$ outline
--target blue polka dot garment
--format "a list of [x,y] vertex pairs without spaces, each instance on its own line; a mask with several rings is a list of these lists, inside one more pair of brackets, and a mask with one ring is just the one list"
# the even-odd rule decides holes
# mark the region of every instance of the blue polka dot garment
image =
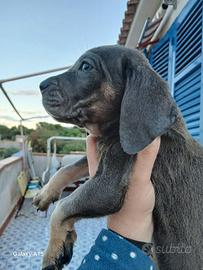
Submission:
[[103,229],[100,233],[95,242],[95,245],[91,248],[90,252],[86,255],[78,269],[79,270],[137,270],[156,270],[155,265],[151,258],[144,253],[139,247],[137,247],[130,242],[113,232],[109,230]]

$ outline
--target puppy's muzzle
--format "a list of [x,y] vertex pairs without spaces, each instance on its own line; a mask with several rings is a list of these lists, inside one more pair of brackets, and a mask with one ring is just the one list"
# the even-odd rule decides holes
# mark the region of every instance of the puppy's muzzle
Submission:
[[[43,104],[45,105],[52,106],[52,105],[57,107],[63,104],[64,102],[64,97],[62,89],[59,86],[58,80],[54,78],[51,78],[44,81],[40,84],[40,88],[43,98]],[[66,97],[66,102],[67,100],[67,95]]]
[[58,89],[58,84],[57,80],[52,78],[53,79],[48,79],[43,81],[40,85],[40,89],[42,94],[43,94],[47,91],[53,89]]

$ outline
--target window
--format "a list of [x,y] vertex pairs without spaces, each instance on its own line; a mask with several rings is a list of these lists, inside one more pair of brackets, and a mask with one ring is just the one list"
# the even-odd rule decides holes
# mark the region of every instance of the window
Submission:
[[164,79],[168,81],[172,94],[178,105],[181,111],[190,134],[203,145],[203,80],[202,82],[203,74],[202,34],[203,14],[203,0],[196,0],[194,1],[189,1],[164,37],[151,50],[150,62],[152,66]]

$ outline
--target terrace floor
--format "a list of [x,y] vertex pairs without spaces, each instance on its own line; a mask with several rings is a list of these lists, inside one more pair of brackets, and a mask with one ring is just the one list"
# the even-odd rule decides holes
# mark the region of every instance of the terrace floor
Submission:
[[[25,199],[23,206],[17,218],[12,220],[0,238],[0,270],[39,270],[41,264],[42,254],[47,245],[49,236],[49,221],[50,215],[54,208],[54,205],[50,206],[47,215],[41,212],[37,212],[31,205],[32,199]],[[74,254],[70,264],[63,269],[67,270],[76,270],[79,266],[83,258],[88,252],[97,236],[102,228],[106,227],[106,222],[105,218],[89,219],[79,221],[76,225],[76,229],[78,237],[74,249]]]

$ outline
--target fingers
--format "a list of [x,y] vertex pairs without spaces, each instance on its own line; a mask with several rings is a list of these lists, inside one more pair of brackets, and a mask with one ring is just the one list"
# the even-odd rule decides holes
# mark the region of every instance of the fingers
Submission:
[[137,154],[136,161],[133,168],[132,173],[132,177],[137,181],[145,182],[146,181],[150,181],[152,171],[157,155],[159,151],[161,139],[158,136],[153,142]]
[[97,170],[98,164],[97,158],[96,145],[96,137],[92,135],[88,135],[87,138],[86,142],[87,154],[88,165],[89,169],[89,173],[90,177],[93,177],[95,174]]
[[145,156],[149,157],[150,156],[153,160],[153,157],[155,162],[155,160],[157,155],[160,147],[161,138],[159,137],[156,138],[156,139],[141,151],[138,154],[138,156],[143,157],[147,157]]

